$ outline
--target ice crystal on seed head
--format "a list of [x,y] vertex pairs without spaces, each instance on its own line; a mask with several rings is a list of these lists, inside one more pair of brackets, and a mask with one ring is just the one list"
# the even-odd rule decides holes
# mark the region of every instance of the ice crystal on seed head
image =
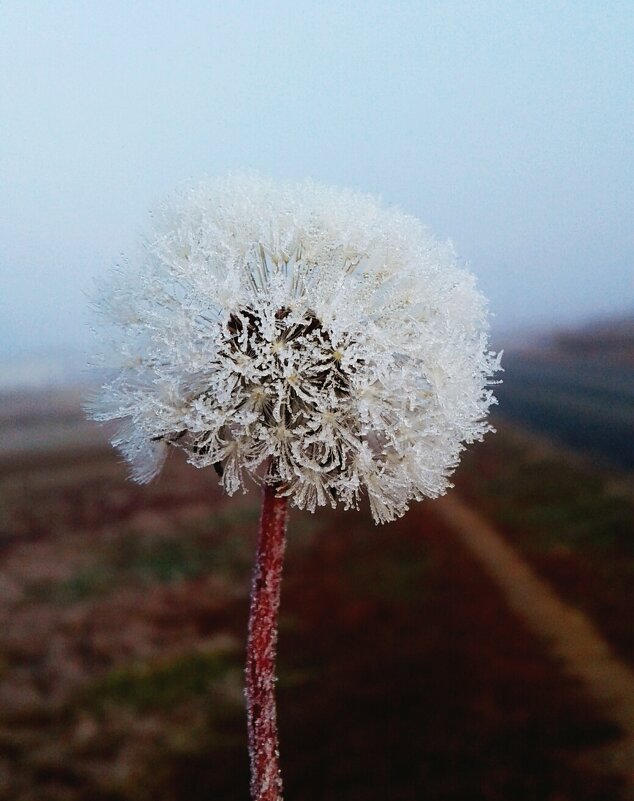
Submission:
[[159,472],[170,446],[183,449],[192,465],[216,467],[229,494],[244,486],[248,476],[275,484],[296,506],[313,511],[319,505],[357,507],[361,496],[367,494],[375,521],[384,522],[404,514],[410,501],[443,494],[465,444],[480,439],[490,427],[484,419],[494,398],[487,387],[499,359],[488,350],[486,305],[470,273],[458,266],[451,248],[433,239],[415,218],[382,206],[372,197],[306,183],[278,185],[253,175],[212,180],[186,192],[162,210],[139,265],[115,273],[101,289],[96,303],[103,313],[113,371],[90,409],[94,419],[123,421],[113,443],[121,449],[138,481],[147,482]]

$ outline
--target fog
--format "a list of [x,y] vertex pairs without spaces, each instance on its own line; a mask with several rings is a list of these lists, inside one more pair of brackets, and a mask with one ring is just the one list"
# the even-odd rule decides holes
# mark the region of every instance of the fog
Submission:
[[420,217],[440,238],[451,238],[461,258],[470,264],[490,301],[495,332],[559,325],[633,310],[633,75],[634,7],[631,3],[407,2],[54,2],[4,2],[0,14],[0,78],[2,113],[0,132],[0,357],[59,350],[82,351],[86,337],[91,280],[126,253],[133,255],[149,209],[180,185],[229,170],[255,168],[276,178],[317,180],[372,192]]

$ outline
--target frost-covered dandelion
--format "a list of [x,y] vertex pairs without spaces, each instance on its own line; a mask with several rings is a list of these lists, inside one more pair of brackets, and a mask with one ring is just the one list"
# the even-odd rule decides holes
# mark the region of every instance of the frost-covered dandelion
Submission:
[[376,522],[386,522],[406,513],[410,501],[443,494],[465,444],[479,440],[490,427],[484,418],[494,399],[488,385],[499,359],[488,350],[486,305],[470,273],[458,266],[452,249],[431,237],[416,219],[394,209],[384,209],[373,197],[311,184],[277,185],[254,175],[213,180],[185,193],[160,212],[144,258],[134,269],[118,270],[101,288],[98,304],[106,319],[107,339],[119,361],[91,408],[94,419],[123,421],[114,442],[132,465],[134,478],[145,483],[158,473],[170,448],[181,448],[196,467],[213,466],[230,495],[253,479],[264,486],[264,505],[252,599],[247,676],[253,798],[261,800],[281,798],[273,692],[273,664],[287,500],[310,511],[323,504],[356,508],[365,495]]

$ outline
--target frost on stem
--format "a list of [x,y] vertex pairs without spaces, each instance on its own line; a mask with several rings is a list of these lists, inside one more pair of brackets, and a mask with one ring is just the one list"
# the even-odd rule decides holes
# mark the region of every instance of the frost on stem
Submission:
[[[484,418],[494,399],[488,386],[500,360],[488,350],[486,305],[470,273],[458,265],[450,247],[435,241],[415,219],[396,210],[382,208],[374,198],[310,184],[278,185],[252,175],[213,180],[186,192],[162,211],[138,265],[116,273],[102,288],[97,303],[105,318],[103,365],[111,370],[91,408],[94,419],[122,421],[114,442],[132,465],[135,479],[148,482],[159,470],[171,446],[183,449],[194,466],[215,466],[228,493],[245,487],[248,476],[281,487],[292,504],[311,510],[326,504],[356,508],[365,494],[377,523],[403,515],[410,501],[443,494],[465,444],[481,439],[490,427]],[[263,479],[263,464],[272,466]]]
[[246,685],[249,749],[251,765],[251,796],[254,801],[282,801],[282,783],[279,765],[279,753],[275,699],[275,665],[277,634],[277,619],[280,600],[282,570],[285,545],[286,500],[276,496],[275,486],[265,485],[263,493],[263,501],[257,552],[251,595],[247,652]]

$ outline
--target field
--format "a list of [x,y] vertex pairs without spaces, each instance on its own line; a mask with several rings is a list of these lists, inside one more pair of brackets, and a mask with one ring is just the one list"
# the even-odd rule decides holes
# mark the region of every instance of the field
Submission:
[[[21,401],[23,443],[34,430],[42,432],[39,445],[6,453],[0,462],[0,800],[13,801],[163,801],[248,798],[242,667],[258,496],[223,497],[212,472],[198,471],[174,457],[159,480],[146,488],[133,485],[101,434],[79,428],[80,414],[69,399],[61,420]],[[376,529],[366,512],[292,513],[281,617],[278,698],[286,798],[299,801],[436,799],[440,801],[607,801],[631,798],[633,783],[625,771],[631,732],[613,708],[595,697],[543,637],[539,636],[459,536],[450,516],[432,501],[415,506],[400,522]],[[632,503],[627,479],[574,460],[507,425],[466,456],[453,493],[486,518],[522,560],[597,628],[618,665],[630,665],[634,650],[628,616],[632,602]]]
[[544,353],[530,354],[510,354],[504,361],[504,383],[498,390],[502,416],[519,421],[597,459],[602,459],[630,470],[634,469],[634,370],[630,364],[625,365],[614,362],[607,358],[561,358],[560,353],[545,359]]

